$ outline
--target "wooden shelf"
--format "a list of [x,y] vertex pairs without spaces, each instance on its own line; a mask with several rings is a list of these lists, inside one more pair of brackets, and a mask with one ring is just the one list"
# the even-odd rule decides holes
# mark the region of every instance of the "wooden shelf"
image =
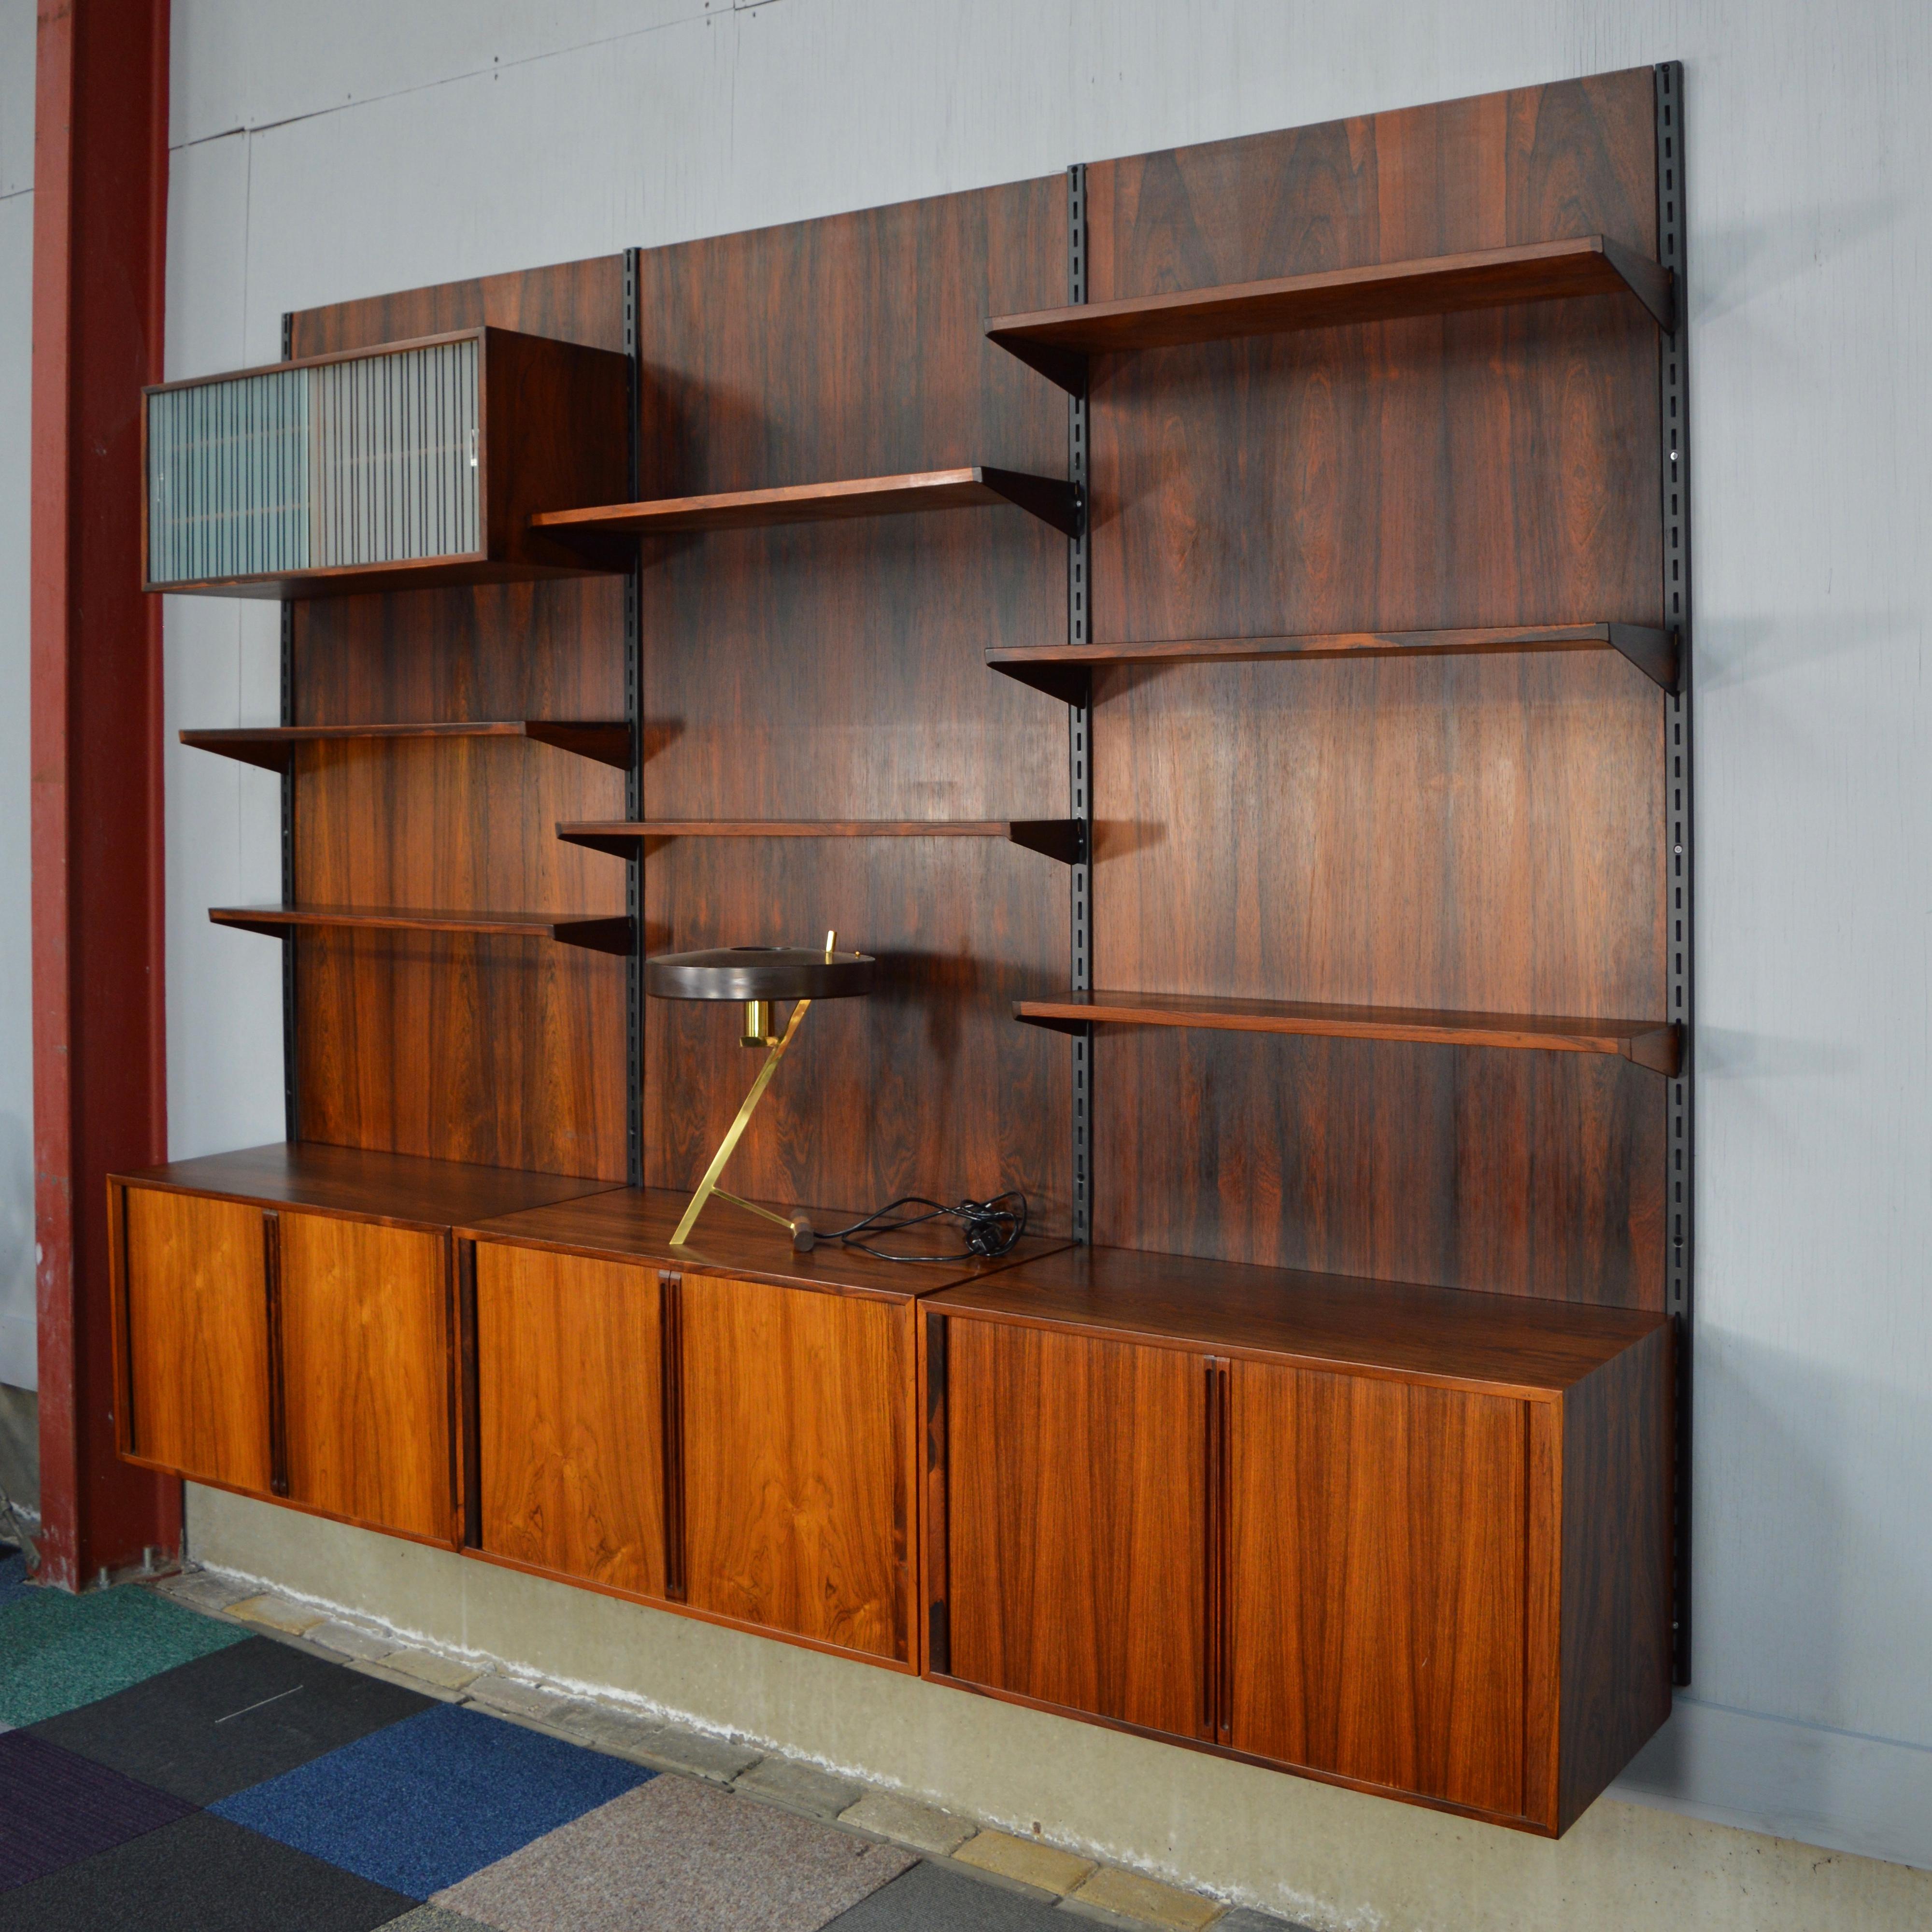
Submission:
[[486,937],[546,938],[561,943],[620,955],[630,953],[633,945],[632,921],[626,915],[566,915],[526,912],[392,909],[326,905],[262,905],[211,909],[209,917],[216,924],[280,938],[299,928],[344,928],[382,930],[441,932]]
[[170,1189],[219,1198],[346,1215],[389,1225],[438,1229],[481,1219],[512,1214],[613,1188],[614,1183],[305,1142],[278,1143],[188,1160],[117,1177],[136,1185]]
[[632,729],[623,721],[521,721],[448,723],[343,724],[229,728],[181,731],[181,742],[277,772],[288,770],[293,748],[297,745],[355,740],[488,737],[520,738],[545,744],[620,769],[628,769],[631,759]]
[[1084,862],[1088,855],[1088,826],[1082,819],[1022,820],[745,820],[584,821],[560,823],[556,829],[560,839],[631,860],[640,856],[646,842],[691,838],[1004,838],[1070,865]]
[[1426,1010],[1242,1000],[1104,991],[1071,992],[1052,998],[1015,1001],[1014,1016],[1028,1023],[1074,1032],[1094,1024],[1164,1027],[1588,1053],[1618,1056],[1670,1077],[1678,1071],[1680,1053],[1679,1029],[1656,1022],[1461,1012]]
[[1084,388],[1088,356],[1370,322],[1520,303],[1625,292],[1636,297],[1666,333],[1675,330],[1675,290],[1671,271],[1600,235],[993,317],[986,325],[988,338],[1074,394]]
[[1627,624],[1601,622],[1557,626],[1452,628],[1429,631],[1347,632],[1246,638],[1215,638],[1130,643],[1028,646],[987,652],[988,666],[1066,703],[1085,704],[1094,667],[1368,657],[1486,655],[1522,652],[1618,651],[1666,692],[1678,688],[1678,660],[1676,634],[1667,630]]
[[832,482],[668,499],[538,514],[531,519],[532,527],[560,536],[625,532],[651,534],[725,530],[1005,504],[1023,508],[1072,537],[1081,530],[1080,499],[1075,485],[1060,480],[988,466],[973,466]]
[[1540,1400],[1563,1392],[1667,1320],[1662,1314],[1097,1246],[1071,1247],[979,1281],[949,1288],[928,1301],[932,1309],[1142,1341]]

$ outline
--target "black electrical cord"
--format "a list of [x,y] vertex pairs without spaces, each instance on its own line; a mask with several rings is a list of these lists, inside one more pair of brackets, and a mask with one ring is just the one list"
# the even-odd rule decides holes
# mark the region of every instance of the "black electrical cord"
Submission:
[[[818,1233],[818,1240],[839,1242],[878,1258],[893,1262],[959,1262],[998,1258],[1010,1252],[1025,1232],[1028,1210],[1025,1195],[1016,1190],[982,1202],[964,1200],[951,1207],[922,1196],[903,1196],[844,1228]],[[963,1252],[913,1255],[888,1252],[861,1238],[867,1234],[889,1237],[912,1228],[941,1220],[959,1222],[965,1230],[966,1247]],[[927,1210],[893,1218],[896,1210],[910,1206]]]

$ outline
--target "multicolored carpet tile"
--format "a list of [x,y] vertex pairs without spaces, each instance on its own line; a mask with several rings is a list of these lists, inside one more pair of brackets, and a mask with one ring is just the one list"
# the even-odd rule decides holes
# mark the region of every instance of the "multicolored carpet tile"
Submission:
[[591,1750],[464,1706],[442,1702],[130,1586],[74,1598],[31,1586],[0,1551],[0,1932],[358,1932],[382,1925],[414,1932],[886,1932],[1066,1930],[1067,1914],[922,1863],[916,1853],[695,1780]]

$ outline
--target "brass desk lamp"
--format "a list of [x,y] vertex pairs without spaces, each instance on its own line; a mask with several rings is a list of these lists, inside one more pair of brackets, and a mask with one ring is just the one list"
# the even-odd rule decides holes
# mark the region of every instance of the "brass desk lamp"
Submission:
[[[768,1057],[722,1141],[670,1239],[672,1246],[685,1246],[705,1204],[713,1193],[788,1231],[796,1250],[808,1250],[815,1238],[809,1222],[801,1213],[788,1219],[723,1189],[717,1183],[814,1000],[862,995],[872,991],[876,961],[868,955],[836,951],[836,932],[828,932],[822,952],[808,948],[735,947],[661,956],[646,961],[646,991],[657,998],[741,1003],[745,1013],[740,1043],[748,1048],[766,1047]],[[782,1034],[776,1032],[773,1004],[785,1000],[796,1001]]]

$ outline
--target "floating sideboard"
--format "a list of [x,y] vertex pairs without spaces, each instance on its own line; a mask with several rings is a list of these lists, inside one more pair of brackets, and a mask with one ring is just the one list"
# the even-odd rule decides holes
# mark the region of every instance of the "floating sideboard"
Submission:
[[[146,1465],[566,1582],[1150,1737],[1552,1836],[1566,1829],[1660,1724],[1689,1668],[1690,622],[1680,70],[1669,65],[1087,165],[1045,178],[311,310],[288,318],[283,364],[152,392],[148,416],[150,587],[282,596],[280,717],[182,735],[279,780],[284,866],[278,902],[212,909],[224,945],[282,946],[286,1142],[111,1181],[122,1450]],[[880,960],[880,992],[817,1014],[734,1158],[734,1186],[831,1227],[898,1196],[1026,1193],[1030,1232],[1007,1257],[894,1262],[829,1241],[812,1252],[722,1199],[682,1248],[669,1237],[746,1083],[736,1031],[704,1006],[643,998],[649,955],[817,937],[829,926]]]

